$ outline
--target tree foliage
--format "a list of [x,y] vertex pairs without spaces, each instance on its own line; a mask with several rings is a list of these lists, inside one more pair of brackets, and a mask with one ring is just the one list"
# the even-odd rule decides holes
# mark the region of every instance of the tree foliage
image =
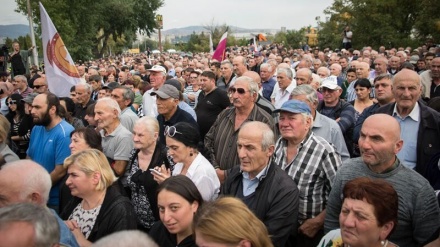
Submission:
[[[138,31],[145,34],[150,35],[156,27],[155,17],[157,9],[163,5],[163,0],[96,0],[92,1],[84,0],[40,0],[51,18],[74,60],[79,59],[85,60],[93,56],[100,57],[109,49],[108,44],[116,45],[112,49],[119,49],[121,43],[129,44],[134,40]],[[40,24],[40,14],[38,1],[31,1],[31,6],[34,23],[39,26]],[[17,4],[17,12],[27,14],[26,0],[16,0]],[[38,28],[38,33],[41,33],[41,28]]]
[[418,43],[423,42],[429,37],[439,39],[440,27],[440,17],[438,14],[440,10],[440,4],[435,0],[421,0],[417,1],[407,0],[335,0],[333,4],[323,12],[330,17],[328,21],[318,23],[320,27],[318,40],[320,46],[336,48],[340,47],[342,42],[342,33],[346,25],[350,26],[353,32],[353,38],[352,43],[356,48],[360,48],[364,46],[376,46],[384,45],[388,47],[414,45]]

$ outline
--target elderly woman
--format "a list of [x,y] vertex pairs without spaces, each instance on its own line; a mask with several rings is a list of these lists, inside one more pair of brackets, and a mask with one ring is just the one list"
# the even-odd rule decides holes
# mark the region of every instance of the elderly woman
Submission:
[[344,200],[339,218],[340,228],[332,231],[325,235],[318,246],[320,247],[335,246],[366,247],[397,246],[386,239],[391,234],[397,223],[398,205],[398,197],[397,193],[389,183],[381,179],[373,179],[364,177],[360,177],[350,181],[344,186],[343,193]]
[[157,206],[157,199],[156,192],[158,185],[149,169],[153,169],[155,166],[164,164],[165,169],[170,167],[165,146],[158,141],[159,124],[155,117],[145,116],[136,121],[133,130],[133,134],[134,148],[131,154],[128,166],[129,175],[127,179],[129,188],[131,192],[131,199],[137,216],[138,224],[138,229],[148,232],[151,227],[159,218],[159,214]]
[[94,149],[87,149],[73,154],[67,158],[64,163],[64,168],[67,168],[68,177],[66,184],[74,197],[65,208],[61,214],[61,218],[65,220],[66,224],[73,233],[76,239],[81,246],[91,246],[91,244],[101,238],[114,232],[131,229],[136,229],[136,217],[133,208],[129,199],[121,195],[118,183],[115,183],[116,178],[105,156],[101,151]]
[[193,236],[193,227],[192,227],[194,216],[199,208],[203,206],[203,199],[198,189],[190,179],[182,175],[178,175],[170,178],[161,183],[158,189],[157,195],[158,199],[158,205],[160,216],[160,222],[154,224],[149,234],[156,242],[160,247],[196,247],[196,245]]
[[192,180],[199,190],[204,200],[209,201],[216,199],[218,195],[220,187],[220,182],[213,166],[199,151],[200,134],[197,128],[190,124],[185,122],[180,122],[173,126],[166,126],[165,131],[166,141],[169,155],[172,157],[174,162],[176,163],[172,172],[164,167],[156,167],[153,174],[156,181],[161,182],[172,175],[175,176],[180,174],[188,177]]
[[223,197],[206,205],[197,213],[194,222],[194,226],[197,246],[238,246],[261,247],[273,247],[272,243],[265,225],[257,218],[241,200],[231,197]]

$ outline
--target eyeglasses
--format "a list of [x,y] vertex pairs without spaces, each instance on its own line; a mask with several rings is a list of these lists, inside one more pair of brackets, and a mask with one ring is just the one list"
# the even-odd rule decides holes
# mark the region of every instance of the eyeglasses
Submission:
[[6,102],[7,107],[8,106],[11,105],[16,104],[16,100],[12,100],[8,102]]
[[171,126],[166,126],[165,129],[164,134],[165,136],[174,137],[176,133],[180,134],[184,134],[182,133],[177,131],[176,128],[177,127]]
[[245,94],[246,92],[247,91],[243,88],[237,88],[231,87],[230,89],[229,87],[229,92],[232,93],[238,92],[240,94]]
[[197,79],[199,77],[190,77],[190,79]]
[[46,85],[34,85],[33,87],[37,89],[41,88],[39,87],[44,87]]

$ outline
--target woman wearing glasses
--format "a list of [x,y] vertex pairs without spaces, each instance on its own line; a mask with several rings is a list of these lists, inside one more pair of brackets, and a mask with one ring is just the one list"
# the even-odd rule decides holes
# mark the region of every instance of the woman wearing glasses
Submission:
[[184,175],[191,179],[197,187],[205,201],[211,201],[217,198],[219,191],[220,183],[215,170],[211,163],[199,152],[200,135],[199,130],[189,123],[181,122],[173,126],[167,126],[164,133],[168,149],[168,154],[172,157],[174,162],[176,163],[172,172],[164,166],[156,167],[152,172],[154,179],[160,183],[171,176]]
[[159,124],[155,117],[145,116],[137,120],[133,128],[133,135],[134,147],[128,165],[129,174],[127,180],[128,185],[131,193],[130,197],[137,216],[138,229],[147,233],[154,223],[159,220],[159,213],[157,205],[157,198],[156,193],[158,185],[150,171],[155,167],[164,164],[164,169],[170,168],[165,146],[158,141]]
[[26,159],[26,153],[29,143],[30,134],[33,124],[32,117],[28,114],[25,113],[25,108],[22,96],[18,94],[13,94],[5,100],[6,104],[9,108],[9,112],[6,117],[10,123],[10,134],[13,148],[14,152],[18,155],[20,159]]

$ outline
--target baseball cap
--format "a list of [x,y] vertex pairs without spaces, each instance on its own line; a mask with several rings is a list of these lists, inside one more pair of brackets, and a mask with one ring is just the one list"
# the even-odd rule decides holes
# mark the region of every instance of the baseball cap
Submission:
[[310,108],[307,104],[302,101],[296,100],[289,100],[284,103],[283,104],[280,109],[277,109],[273,112],[275,113],[283,111],[285,112],[296,113],[306,113],[311,114],[311,112]]
[[151,93],[152,96],[157,95],[161,98],[166,99],[170,98],[179,99],[179,92],[175,86],[169,84],[165,84],[158,89],[158,90]]
[[39,93],[31,93],[29,94],[25,97],[22,99],[20,100],[22,101],[29,104],[33,104],[32,103],[34,99],[38,94]]
[[419,56],[417,55],[412,55],[410,58],[410,63],[413,64],[417,64],[418,59],[419,61]]
[[107,86],[101,87],[104,89],[109,89],[113,90],[114,89],[120,85],[118,82],[110,82]]
[[148,69],[148,71],[161,72],[166,74],[166,70],[163,66],[159,65],[155,65],[150,69]]
[[166,80],[164,84],[172,85],[173,86],[177,89],[179,90],[177,91],[181,91],[182,87],[181,83],[178,80],[174,79],[169,79],[167,80]]
[[321,87],[324,87],[329,89],[334,90],[340,87],[339,86],[337,83],[337,77],[335,76],[330,76],[326,78],[321,82]]

